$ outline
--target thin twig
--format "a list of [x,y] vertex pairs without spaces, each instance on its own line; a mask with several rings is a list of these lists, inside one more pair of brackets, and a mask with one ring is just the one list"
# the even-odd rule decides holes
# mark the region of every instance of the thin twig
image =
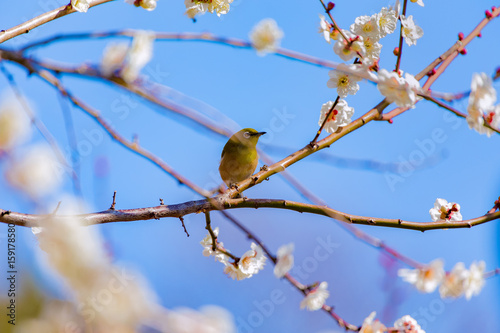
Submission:
[[[404,38],[403,33],[404,28],[403,23],[400,16],[398,14],[398,16],[400,23],[400,32],[399,45],[397,59],[395,68],[395,72],[399,75],[400,63],[402,55],[403,46],[403,42]],[[404,0],[402,15],[406,17],[407,0]]]
[[112,202],[111,206],[110,206],[109,210],[115,210],[116,200],[116,196],[117,192],[115,190],[114,192]]
[[190,236],[188,232],[184,222],[184,218],[181,216],[179,216],[179,220],[180,220],[185,233],[186,233],[187,237],[191,237]]

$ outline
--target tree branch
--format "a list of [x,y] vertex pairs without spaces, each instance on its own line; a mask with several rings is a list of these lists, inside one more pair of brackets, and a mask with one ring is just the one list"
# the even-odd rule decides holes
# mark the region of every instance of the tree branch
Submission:
[[[76,12],[70,4],[69,4],[47,12],[38,16],[34,18],[9,29],[0,31],[0,44],[19,35],[26,33],[35,28],[56,19],[67,15]],[[92,0],[89,7],[93,7],[105,3],[110,2],[115,0]]]
[[[344,213],[328,207],[285,200],[271,199],[225,199],[222,195],[211,199],[192,201],[176,204],[132,209],[118,210],[109,209],[105,211],[79,215],[75,217],[82,219],[86,225],[91,225],[118,222],[126,222],[156,219],[172,217],[177,218],[192,214],[210,211],[249,208],[268,208],[281,209],[304,213],[309,213],[324,216],[349,224],[353,224],[395,228],[422,231],[442,229],[450,229],[469,228],[500,218],[500,212],[484,215],[473,219],[456,222],[439,221],[435,222],[413,222],[400,219],[390,219],[360,216]],[[0,209],[0,222],[25,227],[43,227],[43,220],[49,217],[59,219],[67,218],[67,216],[39,215],[19,213]]]

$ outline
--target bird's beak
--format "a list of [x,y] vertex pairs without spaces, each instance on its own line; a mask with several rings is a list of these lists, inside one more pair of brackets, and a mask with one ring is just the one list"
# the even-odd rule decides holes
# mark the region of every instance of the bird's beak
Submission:
[[258,132],[250,135],[255,136],[261,136],[267,133],[265,132]]

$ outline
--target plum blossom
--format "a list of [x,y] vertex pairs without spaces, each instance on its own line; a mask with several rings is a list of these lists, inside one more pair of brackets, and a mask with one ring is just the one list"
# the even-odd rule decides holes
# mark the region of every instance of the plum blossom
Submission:
[[434,204],[434,207],[429,210],[429,212],[433,221],[448,221],[446,222],[455,221],[462,221],[462,216],[460,212],[460,205],[456,203],[452,202],[448,203],[446,199],[437,198]]
[[330,43],[332,38],[331,33],[331,28],[332,28],[331,24],[327,22],[324,16],[320,14],[319,16],[320,20],[320,26],[318,32],[323,34],[324,39],[329,43]]
[[465,267],[464,263],[458,262],[449,273],[447,273],[440,287],[439,286],[439,291],[441,298],[457,298],[464,294],[467,280],[468,280],[469,274],[468,270]]
[[31,135],[31,125],[28,117],[17,99],[12,95],[4,95],[0,107],[0,150],[9,150],[27,141]]
[[[348,125],[351,121],[351,118],[354,112],[354,108],[348,106],[347,102],[340,98],[333,111],[330,115],[324,127],[325,131],[329,133],[334,133],[340,127]],[[320,127],[321,126],[333,105],[334,104],[333,100],[323,104],[321,110],[320,118],[318,123]]]
[[376,317],[376,312],[374,311],[364,320],[361,328],[358,333],[385,333],[387,329],[378,319],[374,321],[375,315]]
[[400,18],[401,19],[402,27],[402,33],[406,43],[410,46],[412,45],[416,45],[417,39],[421,38],[423,36],[423,32],[422,28],[421,28],[415,24],[413,20],[413,16],[411,15],[406,18],[403,14]]
[[490,136],[494,132],[483,125],[487,124],[494,128],[498,128],[500,125],[500,105],[494,106],[497,98],[496,92],[492,85],[492,79],[485,73],[474,73],[471,84],[471,92],[469,98],[467,121],[470,128],[475,129],[478,133]]
[[[217,250],[217,248],[223,248],[223,243],[221,242],[217,242],[217,246],[216,250],[213,250],[213,240],[211,235],[207,234],[200,243],[203,247],[203,249],[202,254],[207,257],[212,256],[214,256],[215,260],[223,263],[227,263],[228,259],[229,259],[227,255]],[[213,231],[215,236],[218,237],[219,232],[219,228],[217,226]]]
[[279,28],[275,20],[268,18],[269,19],[264,19],[255,25],[249,35],[252,45],[257,51],[260,56],[264,55],[267,53],[271,53],[276,51],[279,46],[280,42],[284,35],[283,31]]
[[362,78],[358,76],[351,74],[351,72],[355,71],[360,65],[353,64],[349,65],[341,64],[334,70],[329,71],[330,78],[327,82],[328,88],[337,88],[337,93],[340,98],[345,98],[348,94],[355,95],[359,88],[358,81],[362,80]]
[[377,21],[379,26],[380,38],[382,38],[389,34],[393,33],[397,27],[398,13],[395,9],[383,7],[377,15]]
[[62,184],[62,169],[50,147],[46,145],[40,144],[32,146],[19,156],[15,157],[9,166],[5,175],[9,183],[14,187],[29,195],[34,200],[39,199],[52,193]]
[[138,31],[134,36],[131,46],[128,50],[124,65],[121,71],[121,76],[126,82],[130,83],[136,80],[141,70],[151,59],[153,55],[153,48],[155,37],[155,33],[148,31]]
[[347,61],[355,57],[360,57],[358,56],[364,57],[366,51],[363,40],[363,36],[358,36],[346,30],[342,30],[343,34],[348,38],[348,42],[340,35],[337,41],[334,45],[334,51],[342,60]]
[[157,0],[125,0],[126,3],[131,4],[137,7],[141,7],[149,11],[151,11],[155,9],[157,5]]
[[472,296],[476,296],[479,294],[485,283],[484,275],[485,267],[485,261],[480,261],[479,263],[473,262],[469,269],[469,274],[465,286],[465,297],[468,301]]
[[238,261],[237,263],[230,263],[226,261],[225,264],[224,272],[233,279],[240,280],[251,277],[255,274],[262,270],[265,264],[266,258],[261,247],[256,244],[252,242],[251,245],[251,250],[247,251]]
[[420,89],[420,83],[411,75],[406,72],[404,78],[400,77],[396,72],[389,72],[384,69],[378,70],[378,82],[377,87],[381,94],[385,96],[390,101],[401,107],[405,107],[414,108],[418,98],[417,94]]
[[380,35],[380,29],[377,20],[377,15],[373,15],[371,16],[360,16],[355,19],[355,23],[350,26],[350,30],[353,34],[361,36],[364,38],[370,38],[375,42],[379,40],[381,36]]
[[277,278],[281,278],[293,267],[294,263],[294,255],[293,257],[294,243],[289,243],[291,244],[284,245],[279,248],[277,252],[277,260],[276,265],[274,269],[274,274]]
[[230,5],[234,0],[214,0],[210,1],[190,0],[185,0],[186,14],[189,18],[194,19],[196,15],[201,14],[205,14],[207,11],[211,13],[216,13],[219,17],[223,14],[227,14],[230,9]]
[[327,282],[321,282],[318,286],[309,291],[305,298],[301,301],[300,306],[301,309],[307,308],[307,310],[311,311],[315,311],[321,309],[325,303],[326,300],[329,296],[329,292],[327,289],[328,285]]
[[401,318],[395,321],[394,326],[394,328],[399,329],[403,329],[405,330],[401,332],[408,333],[425,333],[425,332],[420,326],[415,319],[408,315],[406,315]]
[[90,6],[89,1],[87,0],[71,0],[71,5],[73,9],[79,12],[87,12]]
[[428,265],[414,269],[399,269],[398,276],[402,277],[404,281],[408,282],[414,285],[419,291],[427,293],[431,293],[440,285],[444,278],[445,274],[443,267],[443,261],[440,259],[436,259]]

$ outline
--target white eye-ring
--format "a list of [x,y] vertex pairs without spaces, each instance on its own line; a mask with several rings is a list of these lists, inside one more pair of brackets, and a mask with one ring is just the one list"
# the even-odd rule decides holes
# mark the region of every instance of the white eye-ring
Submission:
[[243,134],[244,138],[248,138],[246,139],[250,138],[250,133],[248,132],[244,132]]

